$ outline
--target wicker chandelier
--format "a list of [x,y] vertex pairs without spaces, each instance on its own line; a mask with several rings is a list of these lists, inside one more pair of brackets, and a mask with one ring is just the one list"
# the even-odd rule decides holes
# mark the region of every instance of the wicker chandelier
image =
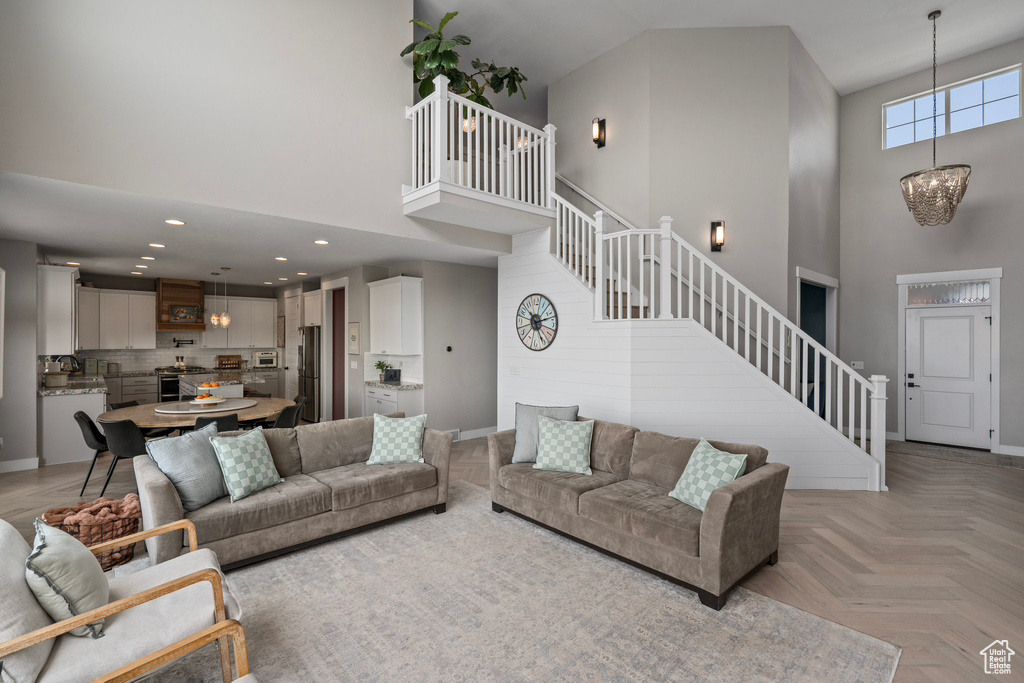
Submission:
[[904,198],[908,208],[913,214],[916,221],[923,226],[947,225],[954,217],[959,204],[967,190],[971,172],[971,166],[962,164],[936,166],[937,111],[937,94],[936,81],[937,61],[936,38],[936,20],[942,13],[937,10],[927,15],[933,24],[933,88],[932,92],[933,106],[932,168],[911,173],[901,178],[900,182]]

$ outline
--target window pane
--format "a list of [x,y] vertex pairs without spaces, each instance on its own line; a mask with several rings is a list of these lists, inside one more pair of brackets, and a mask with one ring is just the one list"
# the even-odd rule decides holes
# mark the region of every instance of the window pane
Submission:
[[[930,116],[928,119],[916,122],[916,141],[924,140],[932,138],[933,128],[933,123]],[[937,136],[943,136],[945,133],[945,116],[941,115],[936,118]]]
[[[926,118],[930,119],[933,114],[933,99],[931,95],[925,97],[919,98],[915,101],[916,112],[915,117],[917,121]],[[936,112],[941,115],[945,113],[945,98],[942,92],[938,92],[936,100]]]
[[985,125],[1018,118],[1020,114],[1019,95],[994,102],[988,103],[984,105],[984,120]]
[[984,100],[986,103],[1014,95],[1019,95],[1020,89],[1020,75],[1019,70],[984,80]]
[[982,126],[983,125],[982,114],[982,108],[980,105],[959,111],[953,111],[951,114],[951,132],[954,133]]
[[978,105],[982,103],[982,83],[980,81],[950,90],[950,107],[952,111],[955,111]]
[[908,101],[901,104],[888,107],[886,111],[886,127],[890,128],[914,121],[914,101]]
[[890,128],[886,131],[886,149],[908,144],[914,142],[914,124],[910,123],[898,127]]

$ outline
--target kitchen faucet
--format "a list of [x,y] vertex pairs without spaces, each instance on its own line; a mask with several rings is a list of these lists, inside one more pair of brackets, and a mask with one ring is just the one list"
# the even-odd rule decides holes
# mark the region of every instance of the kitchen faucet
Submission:
[[56,356],[54,362],[62,362],[62,359],[68,359],[70,363],[71,368],[71,372],[78,372],[82,370],[82,365],[75,355],[71,354],[66,354],[64,355]]

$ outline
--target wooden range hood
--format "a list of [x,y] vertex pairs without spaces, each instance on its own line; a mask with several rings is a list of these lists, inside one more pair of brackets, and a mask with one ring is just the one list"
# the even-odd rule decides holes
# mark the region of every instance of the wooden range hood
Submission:
[[[156,280],[156,289],[157,299],[156,316],[156,331],[205,331],[205,282],[201,281],[160,278]],[[191,309],[197,311],[196,322],[171,322],[174,318],[173,309]]]

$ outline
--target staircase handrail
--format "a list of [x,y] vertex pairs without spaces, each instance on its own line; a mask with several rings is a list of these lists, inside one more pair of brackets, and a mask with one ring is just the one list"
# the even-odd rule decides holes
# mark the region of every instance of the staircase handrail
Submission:
[[638,229],[618,214],[596,199],[577,185],[568,179],[563,174],[556,173],[556,179],[566,185],[575,192],[609,216],[628,229],[634,230]]

